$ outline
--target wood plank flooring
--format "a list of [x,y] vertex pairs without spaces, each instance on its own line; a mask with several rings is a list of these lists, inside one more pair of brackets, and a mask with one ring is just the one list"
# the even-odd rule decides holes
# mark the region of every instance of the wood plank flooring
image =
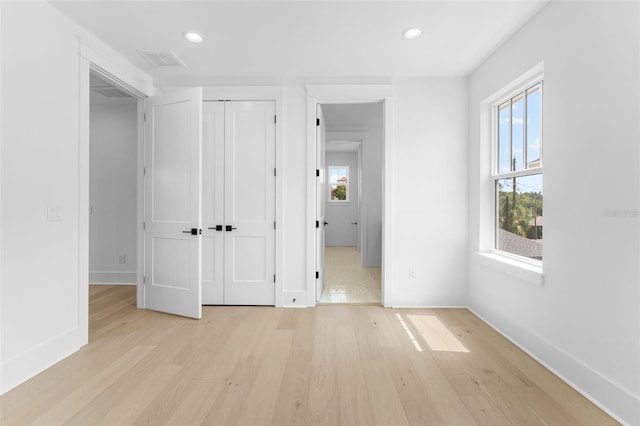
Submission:
[[375,306],[330,305],[309,309],[278,309],[266,307],[203,307],[203,320],[197,321],[135,308],[135,287],[124,286],[90,286],[90,341],[89,345],[0,398],[0,425],[72,425],[161,424],[184,425],[408,425],[608,425],[616,422],[465,309],[387,309]]

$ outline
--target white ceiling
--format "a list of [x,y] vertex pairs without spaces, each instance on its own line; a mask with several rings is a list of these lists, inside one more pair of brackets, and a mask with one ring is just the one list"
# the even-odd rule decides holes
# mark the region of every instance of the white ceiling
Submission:
[[[544,6],[548,0],[456,1],[318,1],[300,0],[278,1],[203,1],[114,1],[62,1],[52,0],[53,5],[147,72],[160,84],[191,82],[205,84],[209,81],[254,79],[281,81],[291,77],[359,79],[388,79],[396,77],[452,76],[467,75],[485,58]],[[186,64],[188,68],[152,68],[136,51],[172,51]],[[402,40],[400,33],[409,26],[418,26],[424,31],[420,39]],[[206,39],[199,45],[190,44],[180,36],[185,31],[199,31]]]

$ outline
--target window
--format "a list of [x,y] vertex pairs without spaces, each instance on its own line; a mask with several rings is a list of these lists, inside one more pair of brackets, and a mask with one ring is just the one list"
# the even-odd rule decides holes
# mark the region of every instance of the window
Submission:
[[329,184],[329,201],[334,202],[345,202],[349,201],[349,166],[328,166]]
[[518,92],[500,103],[494,105],[495,132],[494,136],[495,150],[495,163],[493,175],[496,212],[495,241],[495,248],[501,251],[531,259],[542,261],[543,245],[543,178],[542,145],[542,81],[538,81],[526,89]]

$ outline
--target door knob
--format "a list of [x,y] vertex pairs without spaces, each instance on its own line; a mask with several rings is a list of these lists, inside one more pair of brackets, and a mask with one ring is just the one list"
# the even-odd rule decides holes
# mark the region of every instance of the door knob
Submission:
[[182,233],[188,233],[186,234],[197,235],[202,234],[202,229],[194,228],[189,229],[191,230],[186,231],[182,231]]
[[357,225],[359,223],[357,222],[352,222],[353,225]]
[[236,227],[232,227],[231,225],[226,225],[226,231],[231,231],[237,229]]

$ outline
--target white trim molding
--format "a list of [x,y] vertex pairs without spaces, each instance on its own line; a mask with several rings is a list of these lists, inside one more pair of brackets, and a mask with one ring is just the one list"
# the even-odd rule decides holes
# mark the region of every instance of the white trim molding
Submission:
[[73,328],[38,345],[8,360],[3,360],[0,369],[2,377],[0,391],[0,395],[5,393],[28,380],[34,376],[34,372],[41,372],[52,366],[75,352],[79,349],[78,342],[83,339],[81,328]]
[[[150,77],[96,38],[85,36],[78,36],[79,76],[79,112],[78,169],[78,309],[78,346],[85,346],[88,342],[89,326],[88,314],[89,254],[89,209],[90,205],[89,192],[90,173],[89,169],[90,159],[90,72],[93,71],[138,98],[138,153],[140,154],[143,142],[143,127],[141,111],[142,98],[155,94],[156,90]],[[143,307],[143,287],[141,270],[145,259],[142,250],[139,246],[137,252],[137,307]],[[138,199],[140,200],[143,175],[143,163],[139,157],[137,176]],[[141,217],[141,204],[138,200],[138,216],[137,236],[138,246],[143,240],[143,234]]]
[[514,259],[509,256],[499,253],[487,252],[485,253],[476,253],[476,259],[481,263],[498,271],[534,285],[540,286],[544,286],[544,274],[541,266],[528,263],[519,259]]

